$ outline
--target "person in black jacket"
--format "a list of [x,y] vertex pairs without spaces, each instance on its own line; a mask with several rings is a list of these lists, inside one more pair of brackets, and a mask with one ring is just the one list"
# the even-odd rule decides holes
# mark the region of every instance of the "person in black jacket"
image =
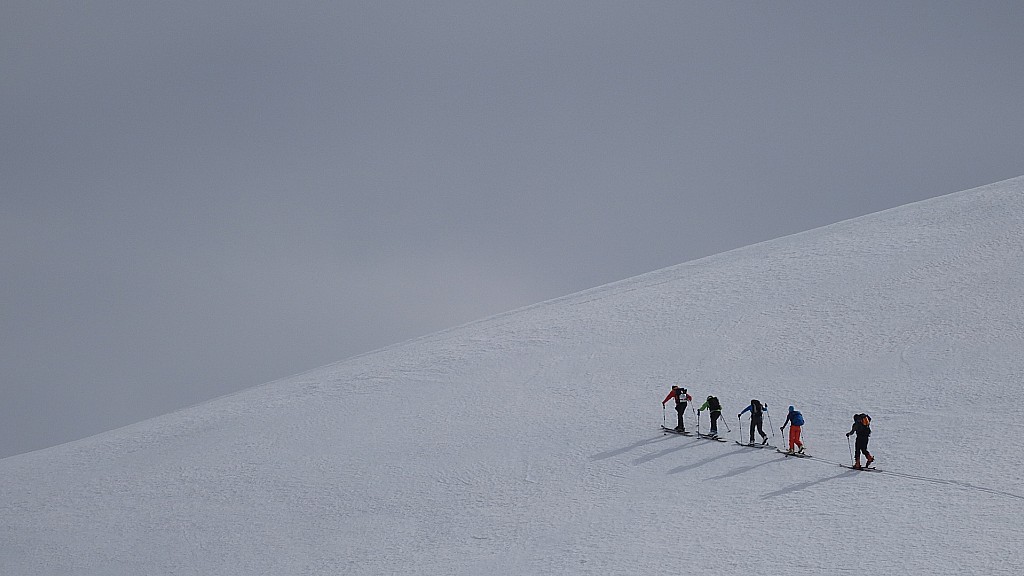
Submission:
[[857,437],[855,443],[855,462],[853,467],[856,469],[861,469],[860,456],[862,452],[866,457],[866,461],[865,466],[870,466],[874,459],[867,449],[869,438],[871,433],[870,426],[870,417],[866,414],[855,414],[852,429],[846,434],[847,438],[856,433]]

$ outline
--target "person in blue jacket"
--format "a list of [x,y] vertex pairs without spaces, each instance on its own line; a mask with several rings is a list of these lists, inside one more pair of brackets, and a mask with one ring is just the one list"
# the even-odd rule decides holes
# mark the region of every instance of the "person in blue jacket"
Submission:
[[790,405],[786,421],[779,430],[784,430],[786,425],[790,424],[789,443],[789,452],[793,454],[795,445],[800,447],[797,453],[804,453],[804,447],[801,438],[801,428],[804,423],[804,419],[801,412],[797,411],[794,406]]
[[767,444],[768,436],[764,433],[762,428],[764,412],[767,412],[768,406],[756,399],[752,399],[750,405],[738,414],[739,419],[743,413],[750,412],[749,444],[753,444],[755,430],[760,433],[762,440],[762,445]]

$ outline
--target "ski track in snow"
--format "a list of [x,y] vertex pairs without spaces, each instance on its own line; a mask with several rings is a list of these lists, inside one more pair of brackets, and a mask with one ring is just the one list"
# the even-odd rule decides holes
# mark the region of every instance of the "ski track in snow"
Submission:
[[[857,574],[867,571],[904,575],[1019,574],[1024,562],[1024,447],[1024,231],[1024,179],[1015,179],[713,256],[440,332],[77,442],[0,460],[0,573],[23,576],[147,574],[294,575],[660,574]],[[688,387],[698,407],[708,393],[721,398],[727,443],[663,433],[657,426],[676,417],[658,405],[672,383]],[[781,423],[791,403],[808,417],[803,436],[812,458],[798,459],[734,444],[748,432],[730,418],[756,396],[770,405],[764,426],[772,445],[785,446]],[[851,459],[846,434],[856,411],[873,415],[871,450],[881,471],[869,474],[839,467]]]

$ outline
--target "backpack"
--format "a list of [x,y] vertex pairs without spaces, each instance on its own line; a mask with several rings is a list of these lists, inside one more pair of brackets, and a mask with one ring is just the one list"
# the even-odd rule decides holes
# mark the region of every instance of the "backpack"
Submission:
[[752,400],[751,405],[751,412],[752,416],[756,417],[761,415],[763,408],[761,402],[757,400]]
[[721,411],[721,406],[719,401],[717,397],[711,396],[708,400],[708,404],[709,408],[713,411]]
[[675,401],[677,406],[681,406],[683,404],[687,403],[687,398],[688,394],[685,391],[685,389],[680,388],[675,390]]
[[792,425],[797,426],[804,426],[804,419],[800,411],[793,411],[790,418]]

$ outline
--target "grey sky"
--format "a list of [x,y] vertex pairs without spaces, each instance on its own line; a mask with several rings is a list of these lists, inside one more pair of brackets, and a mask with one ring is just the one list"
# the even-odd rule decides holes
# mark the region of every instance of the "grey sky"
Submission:
[[733,248],[930,197],[1024,174],[1024,5],[1019,2],[507,2],[127,1],[53,2],[6,0],[0,14],[0,457],[68,441],[474,319]]

